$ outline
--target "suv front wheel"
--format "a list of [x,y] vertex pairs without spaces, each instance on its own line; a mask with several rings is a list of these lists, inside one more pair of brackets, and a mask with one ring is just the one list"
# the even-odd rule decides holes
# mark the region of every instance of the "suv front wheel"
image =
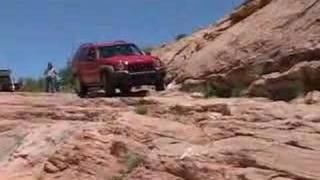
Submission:
[[157,81],[155,87],[156,91],[164,91],[166,87],[166,86],[163,80],[159,80],[158,83]]
[[114,84],[113,79],[111,73],[103,73],[101,79],[102,79],[103,87],[104,92],[105,90],[105,95],[108,97],[110,97],[114,95],[115,93],[115,88],[113,84]]
[[85,87],[79,78],[79,77],[76,76],[74,79],[74,88],[76,93],[79,97],[83,98],[87,95],[88,91],[87,87]]

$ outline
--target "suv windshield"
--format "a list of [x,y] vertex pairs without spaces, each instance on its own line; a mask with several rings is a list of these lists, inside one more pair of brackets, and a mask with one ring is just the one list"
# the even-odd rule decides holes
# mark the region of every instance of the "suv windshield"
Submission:
[[110,46],[100,47],[99,49],[99,53],[101,58],[107,58],[115,56],[124,55],[142,55],[142,53],[138,48],[138,47],[132,44],[121,44],[123,45],[118,45]]

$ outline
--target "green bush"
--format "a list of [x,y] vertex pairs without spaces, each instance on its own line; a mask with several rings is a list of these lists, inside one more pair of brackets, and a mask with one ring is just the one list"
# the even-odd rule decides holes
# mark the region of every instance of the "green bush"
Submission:
[[212,83],[206,82],[207,83],[197,84],[184,85],[181,89],[183,91],[192,93],[193,92],[198,92],[202,93],[205,98],[218,97],[225,97],[223,98],[232,97],[236,97],[245,96],[247,91],[247,87],[245,86],[225,87],[224,87],[221,85],[216,85]]
[[19,81],[22,81],[23,85],[21,89],[21,91],[28,92],[39,92],[44,91],[45,87],[45,80],[42,78],[37,78],[39,79],[33,78],[27,77],[29,78],[23,78]]
[[214,86],[210,84],[206,84],[203,88],[201,93],[203,94],[205,98],[216,97],[218,96],[217,91],[217,90]]
[[185,85],[180,89],[183,91],[192,93],[194,92],[198,92],[202,93],[205,98],[208,98],[217,96],[217,92],[216,88],[211,84],[209,83],[205,83],[203,84],[189,85]]
[[248,92],[248,88],[244,86],[239,86],[232,88],[231,97],[241,97],[246,96]]
[[59,83],[60,83],[60,87],[62,88],[62,91],[67,92],[71,92],[73,88],[74,77],[72,72],[71,63],[68,63],[66,67],[65,67],[60,70],[59,70],[58,74],[61,79]]
[[268,90],[268,92],[270,92],[271,97],[268,97],[274,100],[279,100],[290,101],[302,94],[304,94],[305,90],[305,86],[304,86],[303,82],[298,81],[295,81],[291,82],[287,82],[282,85],[284,86],[280,86],[274,89]]
[[182,39],[188,36],[186,35],[188,34],[178,34],[177,36],[176,34],[175,40],[177,41]]
[[144,162],[143,158],[139,155],[135,153],[131,152],[128,152],[126,156],[123,158],[126,160],[127,172],[128,174],[132,172],[135,168],[139,167]]
[[125,163],[126,167],[126,170],[123,170],[119,171],[119,174],[112,177],[111,180],[119,180],[126,179],[131,172],[136,168],[143,164],[144,163],[144,159],[139,155],[133,152],[131,152],[129,151],[120,161],[121,163]]
[[135,111],[137,114],[144,115],[148,113],[148,111],[147,107],[143,105],[140,105],[135,107]]

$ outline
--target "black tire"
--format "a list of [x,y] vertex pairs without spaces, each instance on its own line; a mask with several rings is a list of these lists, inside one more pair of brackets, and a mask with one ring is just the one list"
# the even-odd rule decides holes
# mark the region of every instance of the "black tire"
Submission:
[[105,96],[107,97],[111,97],[115,94],[115,90],[112,74],[110,73],[103,73],[101,79],[102,77],[103,89],[105,92]]
[[131,91],[131,87],[129,86],[122,86],[120,89],[121,93],[125,94],[129,94]]
[[164,91],[166,88],[166,86],[163,80],[159,80],[156,84],[155,87],[156,91]]
[[86,96],[88,93],[88,88],[85,86],[83,84],[80,78],[76,77],[74,79],[74,89],[77,95],[81,98],[87,97]]

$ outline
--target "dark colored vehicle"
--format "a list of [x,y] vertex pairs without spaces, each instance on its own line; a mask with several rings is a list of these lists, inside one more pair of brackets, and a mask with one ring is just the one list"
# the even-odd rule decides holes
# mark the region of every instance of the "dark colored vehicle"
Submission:
[[115,89],[119,88],[122,93],[129,93],[132,87],[135,87],[145,85],[153,85],[157,91],[161,91],[165,90],[164,78],[166,74],[166,70],[161,60],[156,57],[150,55],[143,52],[134,44],[123,41],[115,41],[117,42],[105,43],[85,44],[81,46],[76,53],[72,61],[72,69],[75,80],[75,92],[81,97],[85,96],[90,89],[97,88],[104,89],[106,96],[111,96],[115,94]]
[[16,85],[17,87],[18,89],[18,84],[15,84],[14,79],[11,74],[11,70],[0,70],[0,90],[4,92],[12,92],[16,90]]

